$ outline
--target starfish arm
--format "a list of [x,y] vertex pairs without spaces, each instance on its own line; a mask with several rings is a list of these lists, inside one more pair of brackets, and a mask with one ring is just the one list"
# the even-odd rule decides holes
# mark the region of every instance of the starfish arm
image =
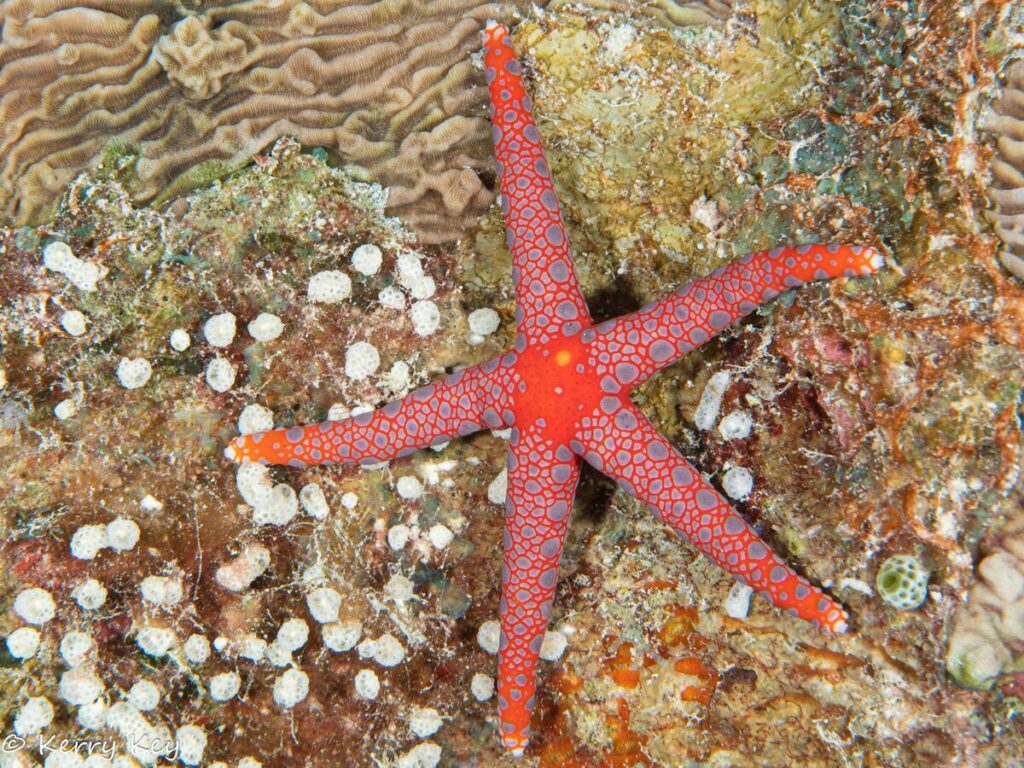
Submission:
[[511,357],[506,356],[469,368],[423,387],[374,411],[337,421],[278,429],[238,437],[224,450],[227,458],[240,462],[259,462],[303,467],[312,464],[363,463],[372,464],[407,455],[419,449],[488,427],[501,428],[511,423],[509,392],[511,388]]
[[535,433],[518,439],[515,430],[508,460],[508,487],[506,499],[506,527],[503,539],[505,562],[502,570],[501,633],[499,664],[499,712],[503,742],[513,753],[521,753],[529,738],[529,723],[534,704],[537,662],[549,617],[556,584],[559,562],[568,526],[572,503],[579,474],[579,461],[567,446],[555,444]]
[[[870,275],[884,265],[882,254],[870,247],[831,244],[781,248],[751,254],[685,286],[674,293],[635,312],[599,325],[591,356],[603,373],[625,387],[635,387],[657,372],[781,292],[808,282],[844,276]],[[601,364],[601,359],[615,361]]]
[[664,521],[737,579],[755,589],[779,607],[832,632],[844,632],[847,628],[847,614],[842,607],[787,566],[723,498],[650,423],[631,402],[623,398],[620,409],[609,413],[605,410],[585,419],[577,439],[585,459],[597,469],[613,478],[626,490],[647,504],[657,518]]
[[527,343],[543,343],[564,333],[569,335],[590,322],[590,316],[577,279],[550,172],[531,111],[531,102],[522,82],[520,66],[506,28],[500,24],[490,23],[485,33],[485,64],[490,96],[496,159],[501,180],[503,211],[507,226],[507,237],[513,260],[512,274],[517,298],[516,320],[520,338],[517,345],[521,350]]

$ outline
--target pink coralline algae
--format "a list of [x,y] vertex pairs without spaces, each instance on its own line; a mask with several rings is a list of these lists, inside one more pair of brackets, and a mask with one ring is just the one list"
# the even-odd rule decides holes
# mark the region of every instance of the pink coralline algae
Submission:
[[813,280],[872,274],[885,263],[880,253],[869,247],[832,244],[781,248],[749,255],[632,314],[594,325],[578,282],[550,174],[511,41],[505,28],[491,23],[486,32],[486,69],[516,295],[517,338],[514,350],[422,388],[376,411],[341,420],[238,437],[225,452],[232,460],[294,465],[383,462],[485,428],[511,428],[500,615],[499,706],[503,743],[519,755],[529,741],[537,661],[554,596],[558,567],[582,460],[611,477],[720,566],[779,606],[834,633],[847,630],[847,614],[842,607],[789,568],[630,401],[630,390],[780,292]]

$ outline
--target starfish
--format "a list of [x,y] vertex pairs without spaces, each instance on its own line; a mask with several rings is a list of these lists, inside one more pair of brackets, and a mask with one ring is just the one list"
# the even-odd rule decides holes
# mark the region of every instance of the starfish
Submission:
[[372,412],[339,421],[271,430],[237,438],[225,451],[228,459],[298,466],[341,463],[377,464],[486,428],[511,428],[501,582],[498,702],[501,736],[507,750],[521,755],[529,739],[539,652],[552,606],[560,560],[582,460],[648,505],[652,513],[736,578],[759,592],[776,605],[835,634],[847,630],[847,614],[839,604],[792,570],[630,401],[630,391],[764,302],[793,287],[813,280],[873,274],[885,263],[881,253],[870,247],[831,244],[788,247],[751,254],[633,313],[594,325],[577,278],[550,173],[508,30],[492,21],[485,31],[485,63],[508,243],[513,257],[517,333],[514,349],[419,389]]

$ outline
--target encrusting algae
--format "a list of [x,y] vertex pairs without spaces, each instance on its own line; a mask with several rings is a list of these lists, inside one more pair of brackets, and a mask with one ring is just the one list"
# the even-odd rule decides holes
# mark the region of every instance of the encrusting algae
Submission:
[[[733,587],[731,579],[599,477],[585,473],[560,569],[526,765],[1005,765],[1023,759],[1013,567],[1019,480],[1022,289],[998,262],[1001,244],[988,219],[985,169],[997,148],[982,124],[1023,31],[1019,4],[921,5],[751,1],[709,26],[679,28],[628,3],[548,3],[513,28],[587,302],[598,321],[627,312],[747,252],[797,239],[882,240],[892,267],[877,278],[790,292],[637,390],[635,403],[721,489],[735,469],[732,502],[782,557],[849,609],[850,633],[832,639]],[[122,740],[135,733],[177,744],[179,765],[502,765],[495,697],[501,506],[506,435],[485,433],[372,470],[264,468],[237,475],[221,453],[237,434],[357,414],[514,344],[510,262],[496,205],[458,246],[421,245],[384,211],[386,190],[352,181],[332,155],[286,139],[262,150],[254,162],[158,209],[133,203],[132,149],[108,154],[102,169],[67,181],[54,217],[41,226],[0,229],[0,505],[6,526],[0,705],[7,735]],[[930,573],[924,603],[909,612],[886,604],[874,585],[883,562],[912,553]],[[5,765],[42,764],[46,756],[30,749],[4,755]],[[140,748],[135,763],[170,763]]]

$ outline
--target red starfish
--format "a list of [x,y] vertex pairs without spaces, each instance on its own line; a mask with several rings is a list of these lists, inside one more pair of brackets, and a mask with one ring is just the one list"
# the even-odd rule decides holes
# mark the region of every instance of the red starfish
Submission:
[[420,389],[376,411],[344,420],[238,437],[225,452],[230,459],[279,464],[378,463],[485,428],[511,427],[500,615],[499,707],[503,744],[520,754],[528,741],[538,655],[552,605],[559,562],[582,459],[615,480],[715,562],[779,606],[832,632],[846,631],[847,617],[843,608],[789,568],[629,400],[631,389],[782,291],[816,279],[872,274],[885,263],[873,248],[841,245],[811,245],[756,253],[727,266],[630,315],[594,326],[578,283],[550,175],[507,29],[491,22],[486,31],[486,63],[496,149],[517,300],[517,339],[512,351]]

